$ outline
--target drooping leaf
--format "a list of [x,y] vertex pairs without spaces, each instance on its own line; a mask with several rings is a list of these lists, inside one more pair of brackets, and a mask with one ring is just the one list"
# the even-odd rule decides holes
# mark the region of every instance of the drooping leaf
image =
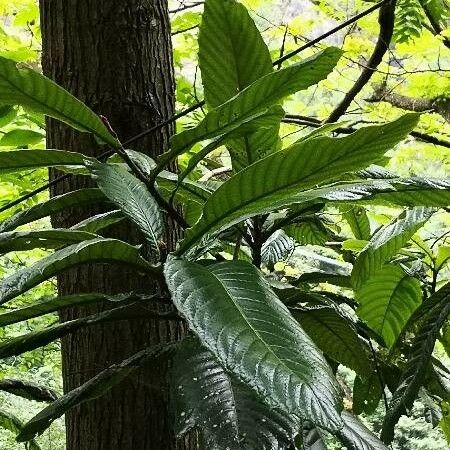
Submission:
[[[15,434],[21,433],[23,426],[23,422],[11,413],[4,410],[0,410],[0,427],[9,431]],[[35,440],[29,440],[29,450],[41,450],[41,447],[37,444]]]
[[49,249],[58,248],[79,242],[98,238],[99,236],[95,234],[82,231],[78,231],[65,229],[50,229],[44,230],[11,232],[0,233],[0,255],[12,251],[19,251],[30,250],[36,248],[44,248]]
[[45,297],[34,302],[30,305],[22,308],[10,310],[0,315],[0,327],[16,323],[58,311],[62,309],[79,305],[84,305],[101,302],[114,304],[115,303],[134,299],[138,300],[140,298],[135,294],[126,294],[110,295],[98,293],[89,293],[87,294],[77,294],[59,297]]
[[90,162],[86,164],[91,172],[99,187],[107,197],[119,207],[125,215],[136,224],[145,236],[152,249],[158,253],[158,244],[163,232],[163,224],[160,209],[156,201],[152,196],[143,182],[139,180],[122,167],[103,163]]
[[94,188],[85,188],[54,197],[47,201],[38,204],[27,209],[22,210],[0,223],[0,232],[4,232],[13,230],[18,227],[73,207],[85,206],[91,204],[96,204],[108,201],[100,189]]
[[29,149],[25,150],[20,150],[0,152],[0,172],[13,172],[55,166],[60,166],[71,165],[82,166],[85,160],[89,158],[79,153],[59,150],[40,150]]
[[383,268],[377,271],[369,278],[364,283],[355,293],[355,297],[360,305],[357,310],[358,315],[370,328],[381,336],[388,347],[393,345],[411,316],[420,304],[422,300],[422,295],[421,286],[419,280],[406,274],[400,266],[392,265],[385,265]]
[[425,321],[421,327],[411,345],[411,351],[409,357],[397,388],[393,395],[387,412],[384,419],[381,434],[382,441],[387,444],[391,443],[394,437],[394,428],[402,414],[411,407],[424,381],[425,377],[430,361],[437,337],[441,328],[447,319],[450,313],[450,283],[447,284],[431,296],[429,300],[434,299],[440,299],[444,300],[443,307],[439,301],[436,307],[431,309]]
[[0,127],[4,127],[10,123],[16,118],[17,114],[17,108],[11,105],[3,105],[1,106],[0,107]]
[[384,266],[382,265],[390,260],[400,249],[404,247],[414,234],[426,221],[433,214],[433,210],[426,208],[415,208],[404,212],[390,223],[377,231],[364,249],[357,258],[352,273],[352,284],[357,291],[376,272]]
[[[0,359],[8,358],[14,356],[45,346],[56,340],[61,338],[80,329],[102,323],[113,321],[128,319],[135,317],[145,317],[146,310],[138,307],[136,304],[127,304],[125,306],[121,306],[95,314],[52,325],[42,330],[33,331],[10,339],[0,343]],[[126,297],[120,301],[126,304],[128,300]]]
[[104,370],[78,388],[73,390],[61,397],[39,413],[28,422],[24,426],[17,437],[18,442],[29,441],[38,435],[42,434],[50,425],[55,420],[74,407],[85,402],[95,399],[103,395],[135,371],[151,358],[158,358],[168,355],[174,351],[174,345],[167,345],[163,346],[156,346],[145,349],[125,360],[119,364],[115,364]]
[[84,104],[48,78],[31,69],[4,57],[0,57],[0,102],[9,105],[21,105],[62,121],[82,132],[89,132],[93,134],[101,141],[117,148],[118,142],[111,134],[98,116]]
[[293,240],[281,230],[277,230],[264,244],[261,250],[262,262],[271,267],[278,262],[286,260],[293,251],[295,247]]
[[40,385],[27,381],[20,380],[14,379],[2,379],[0,382],[0,390],[27,399],[37,401],[46,402],[50,402],[55,400],[58,398],[58,394],[54,391],[45,386]]
[[292,311],[293,316],[297,319],[304,330],[308,333],[310,337],[323,353],[352,369],[359,374],[367,375],[371,371],[371,366],[365,346],[358,336],[356,329],[351,320],[338,312],[335,308],[327,306],[318,306],[320,307],[296,308]]
[[302,450],[327,450],[327,446],[321,431],[320,429],[312,424],[308,421],[304,421],[302,428]]
[[78,223],[71,227],[72,230],[76,230],[83,231],[89,233],[96,233],[114,224],[124,220],[124,216],[120,210],[107,211],[108,212],[95,215],[84,220]]
[[368,217],[364,208],[360,206],[343,205],[341,209],[344,218],[348,223],[352,231],[355,238],[361,240],[369,240],[371,237],[370,223]]
[[240,261],[219,263],[207,267],[172,257],[165,265],[166,279],[177,309],[183,314],[204,345],[216,356],[222,365],[259,394],[272,406],[309,419],[327,429],[338,429],[341,422],[339,414],[340,406],[339,389],[325,360],[316,347],[272,291],[258,270],[250,264]]
[[344,426],[340,433],[340,439],[345,444],[347,449],[352,450],[388,450],[388,447],[382,442],[353,415],[346,411],[342,411],[342,418],[344,422]]
[[245,219],[258,214],[266,213],[290,204],[290,199],[301,191],[312,188],[318,184],[329,182],[346,172],[360,169],[375,161],[403,138],[416,125],[418,116],[414,114],[408,114],[390,124],[365,128],[343,138],[334,138],[324,137],[308,140],[268,156],[238,173],[218,188],[211,196],[205,204],[202,217],[193,228],[187,231],[186,235],[180,246],[179,253],[185,252],[204,236],[219,232]]
[[154,271],[154,268],[140,256],[137,248],[124,242],[114,239],[99,238],[75,244],[60,250],[42,259],[33,265],[22,269],[0,281],[0,305],[23,293],[42,282],[70,268],[84,263],[103,262],[113,262],[130,265],[144,272]]
[[218,363],[212,353],[200,345],[197,339],[190,339],[183,342],[175,357],[174,366],[174,384],[177,388],[176,416],[178,433],[183,434],[192,427],[197,427],[203,436],[204,450],[221,450],[225,448],[232,450],[258,449],[263,450],[283,450],[291,447],[298,424],[298,419],[275,409],[270,408],[262,402],[253,391],[229,375]]
[[24,129],[14,129],[2,135],[0,139],[0,146],[19,147],[38,144],[40,142],[45,138],[44,134],[32,130]]
[[326,77],[331,72],[341,55],[341,50],[331,47],[312,57],[275,72],[270,73],[259,79],[240,92],[234,97],[209,112],[198,126],[181,132],[174,136],[171,141],[172,150],[160,159],[160,163],[165,163],[186,151],[197,142],[207,139],[211,139],[228,132],[257,117],[268,112],[270,107],[280,102],[284,97],[315,84]]

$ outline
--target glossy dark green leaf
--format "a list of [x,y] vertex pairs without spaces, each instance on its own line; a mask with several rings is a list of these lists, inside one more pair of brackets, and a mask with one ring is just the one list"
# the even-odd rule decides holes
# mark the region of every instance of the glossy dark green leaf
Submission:
[[81,231],[89,233],[96,233],[104,229],[121,221],[125,218],[123,214],[120,210],[114,210],[92,216],[78,223],[71,227],[72,231],[73,230]]
[[295,245],[294,241],[282,230],[277,230],[264,244],[261,250],[262,262],[267,265],[271,267],[278,262],[286,260],[292,253],[294,251]]
[[352,409],[355,414],[358,415],[365,413],[370,415],[374,413],[382,397],[382,389],[380,383],[380,378],[375,370],[365,377],[356,376],[353,387],[353,400]]
[[351,319],[339,313],[335,308],[327,306],[318,306],[320,307],[302,308],[295,308],[292,312],[293,316],[297,319],[304,330],[308,333],[310,337],[323,353],[329,356],[336,361],[352,369],[359,374],[367,375],[371,369],[371,364],[368,357],[368,351],[367,346],[358,336],[357,331]]
[[111,134],[98,116],[84,104],[54,82],[30,68],[0,56],[0,103],[24,106],[62,121],[82,132],[89,132],[105,143],[117,148],[118,142]]
[[109,199],[120,208],[125,215],[136,224],[143,233],[147,241],[153,250],[158,253],[158,242],[162,236],[163,230],[163,225],[161,211],[156,201],[152,196],[144,183],[139,180],[133,175],[120,166],[95,162],[89,162],[86,164],[89,169],[98,186]]
[[298,425],[298,420],[286,413],[270,408],[259,400],[256,394],[242,383],[231,377],[218,363],[212,353],[200,345],[197,339],[189,339],[182,343],[175,357],[174,366],[174,384],[177,388],[176,393],[176,411],[177,429],[180,435],[195,427],[203,434],[204,450],[221,450],[225,448],[232,450],[286,450],[291,447]]
[[340,428],[340,391],[323,356],[272,291],[259,271],[252,265],[241,261],[220,263],[207,266],[172,258],[165,265],[166,279],[175,304],[202,342],[218,359],[222,365],[259,394],[269,405],[309,419],[327,429]]

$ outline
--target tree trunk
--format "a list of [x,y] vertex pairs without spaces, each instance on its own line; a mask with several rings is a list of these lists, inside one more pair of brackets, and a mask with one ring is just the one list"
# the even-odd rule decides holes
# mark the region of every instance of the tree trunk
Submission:
[[[106,116],[122,141],[174,115],[174,83],[167,0],[40,0],[43,47],[43,67],[44,73],[86,103],[97,113]],[[138,374],[111,390],[108,395],[70,411],[66,416],[67,436],[67,450],[161,450],[195,448],[191,441],[175,442],[169,405],[170,387],[167,369],[170,364],[158,362],[140,370]],[[171,321],[136,320],[98,326],[75,333],[62,341],[62,357],[64,388],[66,392],[75,388],[109,365],[124,359],[148,345],[180,339],[184,332],[183,324]],[[112,293],[136,291],[153,292],[157,289],[153,281],[125,267],[98,264],[74,269],[59,277],[58,288],[60,295],[94,291]],[[77,132],[53,120],[47,120],[47,147],[83,152],[88,155],[97,155],[104,151],[91,136]],[[173,128],[166,127],[134,144],[133,148],[154,156],[163,152]],[[73,211],[51,218],[55,227],[66,227],[102,210],[100,206]],[[50,194],[54,195],[92,185],[88,177],[73,177],[57,185]],[[107,234],[135,243],[139,241],[139,235],[128,223],[115,228]],[[102,306],[67,309],[60,315],[63,321],[92,313],[108,307]],[[169,250],[177,240],[179,231],[171,223],[167,223],[166,241]],[[53,170],[49,176],[53,177],[58,174]],[[160,310],[169,306],[159,305]]]

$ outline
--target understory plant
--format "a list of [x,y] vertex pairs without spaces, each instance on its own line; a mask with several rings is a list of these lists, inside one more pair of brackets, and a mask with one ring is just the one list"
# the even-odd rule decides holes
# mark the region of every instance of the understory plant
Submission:
[[[442,219],[450,202],[450,182],[446,179],[401,177],[385,168],[390,152],[408,137],[418,124],[419,114],[405,114],[393,122],[360,128],[344,137],[333,136],[341,125],[330,122],[284,147],[280,135],[280,124],[284,116],[283,99],[327,79],[341,56],[341,50],[331,47],[295,64],[285,64],[276,70],[267,47],[244,6],[233,1],[206,0],[199,36],[199,61],[207,111],[198,123],[174,135],[166,152],[155,160],[143,153],[124,147],[106,121],[59,86],[37,72],[0,57],[0,102],[45,114],[93,136],[107,147],[104,157],[95,158],[63,150],[16,150],[0,152],[0,171],[17,172],[46,167],[94,179],[96,187],[69,192],[20,210],[0,224],[0,252],[54,249],[48,256],[0,281],[0,304],[6,305],[38,285],[75,266],[90,263],[115,263],[131,267],[159,283],[161,295],[126,292],[112,297],[95,291],[73,296],[45,298],[0,314],[1,328],[70,307],[103,302],[111,306],[100,313],[31,332],[0,343],[0,357],[6,360],[50,343],[85,326],[137,317],[183,318],[189,326],[190,335],[179,343],[147,348],[97,375],[84,385],[56,399],[55,394],[33,384],[10,382],[10,392],[51,403],[26,424],[12,423],[6,412],[1,422],[18,432],[17,441],[28,441],[37,448],[33,439],[66,411],[109,390],[151,358],[174,357],[173,378],[177,433],[196,429],[202,449],[323,449],[329,433],[349,448],[361,450],[387,449],[400,416],[408,414],[416,397],[426,398],[435,422],[448,425],[450,370],[432,354],[438,339],[449,350],[448,324],[450,285],[443,282],[450,248],[432,243],[420,231],[428,221]],[[68,209],[103,203],[107,210],[68,229],[29,229],[26,225]],[[107,228],[128,219],[141,231],[142,241],[138,246],[103,235]],[[379,438],[367,429],[357,416],[374,411],[382,400],[388,405]],[[166,254],[163,228],[168,216],[185,230],[174,252]],[[345,391],[337,375],[340,364],[356,372],[352,395]],[[224,151],[232,161],[216,178],[201,177],[202,167],[214,168]],[[179,157],[191,155],[178,174],[167,170]],[[160,314],[154,304],[163,301],[174,304],[174,312]],[[387,212],[377,221],[374,212],[380,208]],[[313,266],[304,272],[305,257]]]

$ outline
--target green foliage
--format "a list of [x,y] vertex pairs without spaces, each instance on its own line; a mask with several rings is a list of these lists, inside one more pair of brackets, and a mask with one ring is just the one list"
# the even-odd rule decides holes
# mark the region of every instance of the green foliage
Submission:
[[[294,441],[298,449],[337,449],[337,440],[355,450],[386,450],[386,446],[349,411],[377,422],[370,428],[381,431],[384,442],[391,442],[399,416],[409,414],[414,401],[423,402],[427,419],[448,433],[449,369],[444,355],[448,342],[448,285],[441,287],[449,275],[448,212],[450,193],[446,147],[417,142],[425,136],[444,140],[449,127],[435,114],[401,114],[385,102],[365,103],[366,88],[346,122],[321,124],[359,73],[374,40],[374,19],[364,18],[346,37],[342,51],[332,47],[304,52],[305,58],[273,68],[272,58],[296,48],[298,36],[315,32],[323,17],[341,20],[346,5],[339,1],[333,11],[321,1],[279,27],[273,24],[262,34],[262,11],[276,6],[262,1],[206,0],[200,28],[198,61],[202,85],[191,76],[197,42],[189,31],[174,36],[179,103],[192,106],[198,92],[205,95],[207,112],[188,117],[158,160],[128,148],[125,160],[116,154],[105,162],[73,152],[43,148],[44,115],[51,116],[116,148],[119,144],[96,114],[60,87],[22,63],[36,57],[37,48],[15,41],[0,29],[0,42],[8,44],[11,52],[0,59],[0,145],[24,149],[0,151],[0,201],[2,205],[31,190],[45,178],[48,166],[91,178],[95,186],[51,198],[36,194],[0,223],[1,282],[0,301],[6,309],[0,314],[0,369],[5,395],[51,400],[41,386],[21,380],[14,371],[18,366],[28,373],[41,369],[49,355],[55,355],[58,338],[88,326],[145,315],[163,320],[184,317],[192,335],[179,345],[147,348],[119,364],[111,366],[79,388],[59,398],[24,425],[8,413],[0,414],[0,423],[36,450],[34,437],[71,408],[104,394],[148,360],[175,354],[174,380],[178,434],[197,429],[202,449],[291,449]],[[446,31],[437,40],[421,27],[425,17],[445,27],[446,10],[438,0],[397,2],[396,44],[390,46],[389,59],[374,72],[376,82],[393,77],[405,96],[436,98],[450,87],[442,72],[440,47]],[[48,281],[76,265],[118,263],[158,282],[161,296],[122,293],[112,296],[94,292],[62,297],[55,296]],[[173,255],[168,256],[162,238],[167,215],[176,221],[179,213],[189,226]],[[97,212],[69,229],[49,229],[48,217],[91,206]],[[55,313],[62,309],[101,302],[110,307],[99,313],[55,325]],[[127,218],[143,233],[137,247],[110,237],[108,228]],[[198,25],[201,14],[189,11],[174,16],[175,31]],[[344,398],[340,386],[343,367],[357,372]],[[30,6],[17,9],[17,24],[27,25],[37,10]],[[162,313],[152,307],[156,301],[173,302],[178,312]],[[400,421],[395,449],[414,448],[404,437]],[[180,176],[165,170],[177,161],[182,168]],[[37,409],[22,407],[21,417],[32,417]],[[281,102],[287,111],[299,111],[306,116],[285,115]],[[24,263],[20,252],[26,251],[31,259]],[[313,132],[297,128],[313,124]],[[387,412],[382,407],[392,393]],[[0,14],[7,7],[0,1]]]

